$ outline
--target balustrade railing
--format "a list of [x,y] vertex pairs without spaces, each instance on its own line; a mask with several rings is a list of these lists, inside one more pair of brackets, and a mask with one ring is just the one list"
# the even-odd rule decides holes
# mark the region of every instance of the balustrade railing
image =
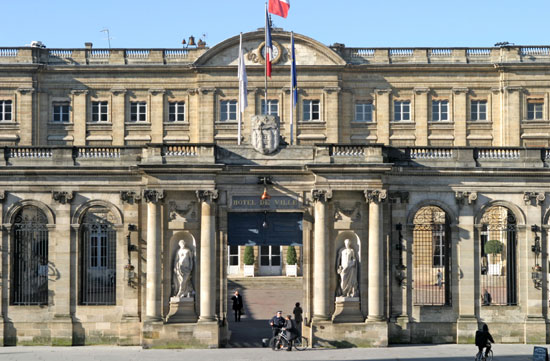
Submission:
[[80,147],[82,148],[77,148],[76,157],[79,158],[120,158],[122,148],[116,147]]
[[471,48],[466,50],[466,53],[468,57],[483,57],[490,56],[491,52],[491,48]]
[[397,48],[399,49],[389,49],[389,53],[391,57],[412,57],[414,53],[414,50],[412,49],[401,49]]
[[550,54],[550,47],[546,46],[542,46],[538,47],[532,46],[534,47],[524,47],[520,48],[520,52],[522,55],[541,56],[549,56]]
[[433,48],[435,49],[430,49],[429,54],[433,57],[448,57],[452,55],[452,49],[442,48]]
[[8,148],[8,158],[27,158],[29,159],[34,158],[38,159],[41,158],[52,158],[52,148],[38,148],[30,147],[28,148],[24,147],[19,148]]
[[169,50],[165,50],[164,53],[165,58],[170,59],[180,59],[187,58],[190,52],[186,49],[171,49]]
[[0,48],[0,57],[17,57],[18,53],[18,49],[14,48]]
[[188,157],[194,157],[199,155],[198,151],[197,146],[193,145],[169,145],[163,147],[163,153],[165,156]]
[[355,157],[361,157],[365,155],[365,146],[361,145],[356,146],[352,145],[334,145],[330,147],[330,155],[332,156]]
[[453,157],[453,148],[410,148],[410,159],[449,159]]
[[362,57],[370,57],[374,56],[375,50],[376,49],[358,48],[355,48],[351,49],[351,57],[357,58]]
[[139,49],[135,49],[131,50],[126,50],[126,57],[130,59],[147,59],[149,56],[149,50]]
[[479,148],[477,152],[477,159],[489,159],[502,160],[519,159],[521,155],[521,150],[519,149],[485,148]]
[[89,53],[89,57],[93,59],[108,59],[110,56],[110,50],[104,49],[99,49],[97,50],[91,50]]
[[63,49],[50,49],[48,53],[48,54],[50,57],[61,58],[68,58],[72,57],[73,53],[73,50]]

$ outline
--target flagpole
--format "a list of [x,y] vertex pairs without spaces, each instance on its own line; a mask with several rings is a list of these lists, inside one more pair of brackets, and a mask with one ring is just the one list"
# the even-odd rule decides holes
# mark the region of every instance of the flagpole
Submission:
[[265,82],[264,101],[265,109],[264,111],[267,115],[267,94],[268,90],[267,71],[268,62],[267,61],[267,42],[268,44],[267,33],[268,29],[266,28],[269,26],[268,21],[268,13],[267,2],[265,2],[265,16],[266,20],[264,32],[265,33],[264,46],[264,55],[265,67],[264,71],[265,77]]
[[242,90],[240,89],[242,85],[241,82],[241,76],[242,68],[241,70],[242,58],[241,60],[242,54],[242,31],[240,34],[240,40],[238,64],[239,90],[239,102],[238,106],[239,110],[238,115],[238,145],[241,145],[241,137],[242,115],[242,100],[241,98]]
[[290,90],[291,88],[290,95],[290,101],[291,105],[290,114],[290,145],[294,144],[293,143],[293,138],[294,108],[295,104],[294,103],[294,83],[293,79],[294,73],[293,65],[294,57],[294,39],[293,32],[291,32],[291,44],[292,50],[291,48],[292,55],[291,53],[290,82]]

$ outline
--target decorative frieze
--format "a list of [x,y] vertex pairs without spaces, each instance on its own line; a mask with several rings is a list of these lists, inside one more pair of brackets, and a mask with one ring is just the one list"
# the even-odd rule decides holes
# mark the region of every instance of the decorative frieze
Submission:
[[542,205],[545,199],[545,193],[543,192],[524,192],[523,199],[526,205]]
[[123,203],[133,204],[141,199],[141,194],[138,193],[133,191],[121,191],[120,194],[120,198]]
[[387,196],[387,190],[383,189],[376,189],[372,190],[365,190],[364,193],[367,203],[373,203],[371,202],[379,203],[383,202],[386,200]]
[[311,196],[314,202],[326,202],[332,198],[332,190],[328,189],[315,189],[311,190]]
[[144,190],[143,195],[143,199],[148,203],[157,203],[163,199],[164,197],[164,191],[162,190]]
[[473,191],[456,191],[455,194],[455,198],[456,202],[460,205],[465,204],[466,201],[469,205],[474,204],[477,199],[477,192]]
[[65,204],[70,202],[73,198],[74,194],[71,190],[70,192],[64,191],[52,191],[52,199],[57,202],[61,204]]
[[218,191],[219,190],[216,189],[212,190],[200,190],[196,191],[196,195],[199,201],[202,202],[212,202],[218,199]]

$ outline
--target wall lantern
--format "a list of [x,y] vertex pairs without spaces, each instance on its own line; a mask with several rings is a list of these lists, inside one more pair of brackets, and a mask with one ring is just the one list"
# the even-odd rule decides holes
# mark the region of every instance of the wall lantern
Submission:
[[403,252],[404,248],[403,243],[402,228],[402,224],[398,223],[395,227],[396,231],[398,231],[398,242],[395,247],[398,253],[399,257],[399,263],[395,266],[396,272],[395,278],[400,286],[404,284],[406,279],[406,275],[405,271],[407,267],[403,264]]
[[540,289],[542,286],[542,268],[539,262],[539,257],[541,253],[541,244],[540,237],[538,234],[541,230],[538,225],[532,225],[531,230],[534,234],[534,242],[531,248],[532,251],[535,255],[535,264],[532,269],[532,278],[535,288]]
[[259,177],[258,178],[258,184],[263,184],[264,186],[264,190],[261,196],[260,197],[261,200],[266,200],[271,198],[271,197],[267,192],[267,185],[269,184],[273,184],[271,176],[263,176]]
[[131,232],[137,232],[137,226],[133,224],[128,224],[127,245],[127,253],[128,261],[124,268],[125,269],[124,274],[124,279],[128,281],[128,286],[133,286],[134,282],[135,274],[135,266],[131,262],[131,252],[138,250],[137,246],[131,243]]

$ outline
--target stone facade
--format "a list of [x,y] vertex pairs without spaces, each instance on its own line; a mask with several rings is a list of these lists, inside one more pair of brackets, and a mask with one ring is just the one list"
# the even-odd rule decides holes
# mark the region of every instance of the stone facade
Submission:
[[[480,322],[488,323],[497,342],[544,343],[550,338],[548,307],[548,249],[550,144],[548,47],[510,47],[478,49],[382,49],[348,48],[338,43],[330,47],[296,34],[299,98],[292,127],[290,123],[289,55],[290,33],[274,30],[272,39],[282,55],[274,65],[267,98],[277,104],[281,141],[275,153],[263,154],[251,147],[250,117],[261,112],[264,80],[260,47],[264,32],[243,34],[248,78],[248,107],[243,115],[242,145],[237,145],[237,123],[229,106],[238,98],[237,64],[238,36],[207,49],[169,49],[161,50],[0,48],[0,190],[2,235],[0,344],[88,345],[93,344],[144,345],[148,347],[219,347],[227,342],[228,213],[247,211],[235,207],[231,200],[236,196],[261,195],[264,188],[257,178],[271,176],[269,195],[292,200],[292,206],[268,211],[302,213],[303,246],[298,253],[304,282],[304,334],[316,344],[339,346],[383,346],[393,343],[470,343]],[[194,254],[193,282],[195,293],[189,304],[172,304],[172,260],[182,238]],[[357,254],[359,296],[336,302],[338,282],[335,261],[345,239],[350,239]],[[506,217],[497,221],[487,216],[495,209]],[[248,211],[264,211],[254,205]]]

